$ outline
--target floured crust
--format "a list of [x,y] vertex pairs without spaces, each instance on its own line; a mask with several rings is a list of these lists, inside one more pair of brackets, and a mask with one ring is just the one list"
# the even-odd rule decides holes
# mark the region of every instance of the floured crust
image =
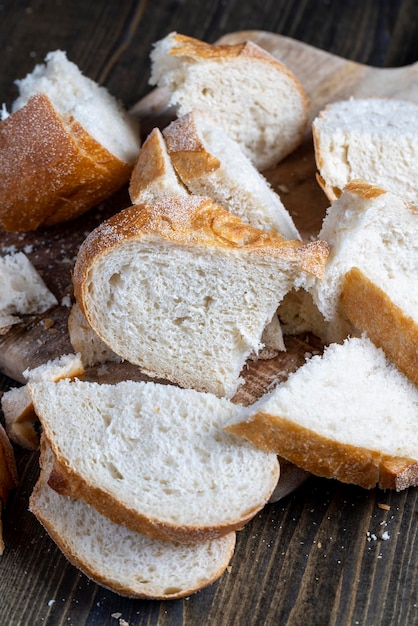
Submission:
[[387,355],[410,380],[418,386],[418,327],[414,320],[397,307],[385,293],[365,276],[359,269],[353,268],[345,276],[341,297],[341,304],[350,321],[358,327],[362,332],[366,332],[375,344],[383,349]]
[[271,452],[275,452],[299,467],[318,476],[336,479],[345,483],[355,484],[368,489],[376,487],[399,490],[418,485],[418,460],[395,457],[382,454],[377,451],[342,443],[320,435],[310,429],[298,425],[288,419],[266,413],[261,411],[253,415],[249,420],[228,426],[225,430],[247,439],[262,449]]
[[74,219],[112,194],[128,180],[133,166],[114,156],[87,133],[78,122],[71,117],[67,119],[57,113],[47,96],[38,94],[29,99],[28,103],[0,124],[0,191],[2,198],[0,206],[0,224],[7,231],[27,231]]

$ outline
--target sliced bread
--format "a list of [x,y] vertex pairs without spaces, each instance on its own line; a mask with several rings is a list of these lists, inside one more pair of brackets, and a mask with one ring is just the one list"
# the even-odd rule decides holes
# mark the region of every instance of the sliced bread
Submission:
[[327,321],[334,325],[346,319],[361,332],[366,332],[375,344],[383,348],[388,356],[414,383],[418,384],[418,283],[418,210],[397,195],[360,181],[351,181],[340,199],[334,202],[328,211],[319,235],[330,247],[324,279],[315,283],[310,290],[315,302]]
[[266,180],[244,153],[239,144],[226,133],[223,128],[206,113],[195,110],[173,122],[162,131],[171,160],[179,177],[190,192],[196,195],[211,197],[219,205],[240,217],[244,222],[261,229],[272,230],[289,239],[300,239],[300,235],[290,215],[284,206],[278,194],[274,192]]
[[170,380],[184,387],[189,387],[232,398],[241,382],[240,373],[248,355],[263,348],[261,340],[263,330],[272,319],[283,296],[293,287],[310,284],[322,273],[328,248],[322,241],[303,244],[299,241],[287,241],[277,235],[253,228],[206,198],[188,196],[184,198],[165,197],[152,204],[131,207],[114,216],[93,231],[80,248],[73,275],[76,299],[89,324],[109,347],[127,361],[139,365],[146,374]]
[[241,145],[244,152],[261,171],[272,167],[295,149],[302,140],[307,122],[307,97],[301,85],[293,73],[275,58],[252,41],[234,45],[212,45],[193,38],[172,32],[154,45],[151,55],[151,71],[150,84],[169,89],[170,95],[170,105],[174,106],[179,117],[194,110],[205,110],[211,113],[228,134]]
[[126,381],[113,385],[64,380],[56,383],[44,382],[29,385],[30,393],[46,439],[55,457],[55,464],[48,484],[60,493],[84,500],[115,522],[156,539],[192,543],[222,536],[243,526],[265,505],[276,486],[279,474],[279,465],[275,454],[267,453],[222,430],[243,407],[211,395],[162,384]]
[[27,256],[22,252],[16,252],[0,257],[0,334],[6,333],[12,325],[19,323],[23,315],[41,313],[58,304],[56,297],[49,289]]
[[20,94],[12,106],[12,113],[0,124],[0,192],[2,199],[0,207],[0,225],[7,231],[26,231],[72,219],[99,203],[128,181],[140,146],[138,126],[108,91],[82,74],[76,65],[67,59],[65,52],[58,50],[47,54],[44,64],[37,65],[31,73],[17,83]]
[[385,356],[384,352],[365,337],[348,339],[342,344],[331,344],[325,351],[323,356],[314,356],[273,391],[245,410],[246,414],[241,420],[228,426],[227,430],[246,438],[265,450],[275,452],[304,469],[314,474],[369,488],[378,487],[400,490],[418,484],[418,447],[416,434],[418,426],[418,389]]
[[30,510],[41,523],[69,561],[95,582],[122,595],[138,598],[166,600],[180,598],[195,592],[210,584],[223,573],[233,554],[235,543],[235,532],[218,539],[189,546],[158,541],[114,523],[84,502],[61,495],[49,487],[48,479],[53,466],[54,459],[47,445],[43,444],[40,462],[42,467],[40,476],[30,498]]
[[340,196],[344,188],[351,180],[360,179],[398,194],[413,204],[418,204],[418,142],[412,129],[418,126],[418,103],[387,98],[349,98],[351,99],[330,103],[313,122],[313,133],[316,161],[319,172],[318,179],[329,199],[333,201]]

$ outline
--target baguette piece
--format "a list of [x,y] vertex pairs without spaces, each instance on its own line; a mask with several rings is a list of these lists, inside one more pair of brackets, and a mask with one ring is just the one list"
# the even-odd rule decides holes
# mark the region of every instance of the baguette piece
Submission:
[[17,252],[0,257],[0,334],[5,334],[11,326],[20,322],[22,315],[39,314],[58,304],[56,297],[48,288],[39,274],[26,255],[22,252]]
[[244,222],[261,229],[272,230],[288,239],[301,239],[300,235],[290,215],[284,206],[278,194],[273,191],[266,179],[262,176],[243,152],[239,144],[227,134],[219,124],[214,122],[209,115],[199,111],[194,111],[173,122],[162,131],[171,160],[179,177],[190,192],[196,195],[211,197],[219,205],[240,217]]
[[340,199],[334,202],[327,212],[319,237],[330,243],[330,251],[324,278],[311,287],[312,295],[319,309],[327,321],[334,325],[346,319],[361,332],[366,332],[375,344],[383,348],[388,356],[414,383],[418,385],[418,275],[418,209],[394,194],[361,181],[351,181]]
[[221,576],[233,555],[235,543],[235,532],[218,539],[195,544],[191,546],[158,541],[114,523],[81,500],[76,500],[59,494],[48,486],[48,479],[54,460],[49,448],[43,444],[41,458],[41,473],[30,498],[30,510],[44,527],[69,561],[95,582],[121,595],[136,598],[165,600],[185,597],[205,587]]
[[251,159],[257,168],[262,171],[274,166],[297,147],[303,138],[307,122],[307,98],[304,90],[294,74],[274,57],[251,41],[235,45],[213,45],[173,32],[155,44],[150,56],[151,62],[150,84],[168,89],[170,96],[169,105],[175,107],[178,118],[194,110],[209,111],[230,136],[239,143],[247,157]]
[[416,433],[418,426],[418,390],[385,356],[367,337],[347,339],[343,344],[331,344],[325,351],[323,356],[314,356],[272,392],[247,409],[247,414],[242,420],[227,427],[227,431],[240,435],[265,450],[275,452],[304,469],[314,474],[369,488],[376,487],[401,490],[418,484],[418,449]]
[[0,225],[8,231],[27,231],[73,219],[104,200],[128,181],[140,146],[139,133],[136,121],[129,116],[107,90],[83,75],[74,63],[70,62],[63,51],[58,50],[47,54],[44,64],[37,65],[31,74],[18,81],[19,96],[12,106],[12,114],[0,124],[0,191],[2,199],[0,207]]
[[162,196],[187,196],[189,192],[180,181],[169,156],[166,145],[160,130],[158,128],[154,128],[143,143],[137,159],[130,179],[129,188],[130,197],[133,204],[142,204],[146,202],[152,202]]
[[279,474],[279,465],[275,454],[266,453],[222,430],[223,426],[243,408],[214,396],[163,384],[127,381],[113,385],[63,380],[56,383],[44,382],[28,385],[32,399],[43,428],[43,433],[55,457],[55,464],[48,484],[60,493],[84,500],[115,522],[156,539],[186,543],[193,543],[222,536],[242,527],[264,506],[276,486]]
[[5,430],[0,423],[0,557],[4,551],[4,544],[2,530],[2,512],[7,503],[9,492],[17,487],[18,483],[18,477],[15,457],[13,449]]
[[[37,449],[39,445],[39,438],[35,428],[38,419],[35,413],[27,384],[20,387],[14,387],[4,393],[1,398],[1,407],[5,417],[6,431],[11,440],[22,447],[31,450]],[[49,361],[33,369],[28,369],[23,372],[23,376],[28,382],[51,381],[55,382],[64,378],[73,378],[82,376],[85,370],[79,354],[68,354]]]
[[311,284],[322,273],[328,250],[323,242],[303,244],[299,241],[287,241],[273,233],[267,233],[246,225],[238,218],[205,198],[189,196],[184,198],[162,198],[154,203],[131,207],[114,216],[91,233],[80,248],[73,274],[74,289],[77,301],[91,327],[113,351],[124,359],[139,366],[147,375],[166,379],[181,385],[231,398],[241,383],[240,373],[248,355],[263,348],[261,337],[264,329],[273,318],[280,300],[294,285]]
[[340,196],[344,188],[351,180],[360,179],[402,196],[407,202],[418,205],[418,142],[410,130],[418,125],[418,103],[396,99],[374,98],[359,99],[351,98],[348,100],[335,102],[327,105],[314,121],[312,126],[316,161],[319,172],[318,180],[331,202]]

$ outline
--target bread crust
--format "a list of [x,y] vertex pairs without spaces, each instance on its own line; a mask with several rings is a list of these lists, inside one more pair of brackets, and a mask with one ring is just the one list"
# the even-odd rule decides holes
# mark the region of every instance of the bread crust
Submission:
[[0,192],[2,199],[0,206],[0,225],[7,231],[28,231],[74,219],[108,197],[128,181],[133,165],[123,162],[100,144],[73,118],[60,116],[46,95],[38,94],[29,99],[28,103],[0,124]]
[[416,322],[391,301],[387,294],[371,281],[357,268],[352,268],[345,276],[341,296],[341,306],[352,323],[363,332],[366,332],[375,344],[383,349],[387,355],[397,366],[414,384],[418,385],[418,327]]
[[276,453],[301,468],[318,476],[336,479],[345,483],[355,484],[367,489],[376,487],[399,490],[418,485],[418,460],[399,457],[394,457],[382,454],[377,451],[342,443],[323,436],[309,429],[296,424],[285,418],[260,411],[251,416],[248,420],[228,426],[224,429],[245,438],[264,450]]

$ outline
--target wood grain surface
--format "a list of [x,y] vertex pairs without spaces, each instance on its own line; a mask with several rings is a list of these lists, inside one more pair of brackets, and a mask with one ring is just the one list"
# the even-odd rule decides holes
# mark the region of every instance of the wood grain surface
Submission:
[[[3,517],[6,550],[0,560],[0,624],[109,625],[242,625],[402,625],[418,624],[417,537],[418,512],[417,489],[396,493],[362,489],[312,477],[284,499],[268,506],[239,533],[231,568],[217,583],[188,599],[163,603],[128,600],[96,585],[70,566],[28,510],[28,498],[38,473],[38,456],[16,448],[20,485],[12,495]],[[0,5],[0,100],[9,106],[16,94],[13,80],[23,76],[52,49],[62,48],[92,78],[104,84],[131,109],[141,100],[143,113],[157,95],[148,96],[149,54],[152,43],[173,29],[211,42],[225,36],[228,42],[250,36],[294,69],[310,95],[311,117],[329,99],[358,95],[398,95],[418,99],[417,58],[418,13],[413,1],[372,2],[294,1],[218,1],[100,2],[40,1],[28,2],[5,0]],[[29,255],[59,298],[71,293],[70,268],[83,236],[107,215],[128,205],[127,189],[70,227],[60,227],[22,237],[0,232],[0,248],[3,252],[13,246],[30,250]],[[61,306],[54,311],[54,326],[47,328],[41,315],[0,340],[0,389],[7,389],[20,379],[23,369],[69,349],[66,325],[67,307]],[[327,203],[316,183],[311,140],[308,133],[301,148],[281,165],[266,174],[274,187],[288,190],[283,199],[306,237],[317,232]],[[305,337],[288,340],[288,353],[263,364],[250,363],[246,373],[247,384],[238,398],[245,402],[262,393],[273,380],[297,366],[306,351],[316,346],[314,338]]]

